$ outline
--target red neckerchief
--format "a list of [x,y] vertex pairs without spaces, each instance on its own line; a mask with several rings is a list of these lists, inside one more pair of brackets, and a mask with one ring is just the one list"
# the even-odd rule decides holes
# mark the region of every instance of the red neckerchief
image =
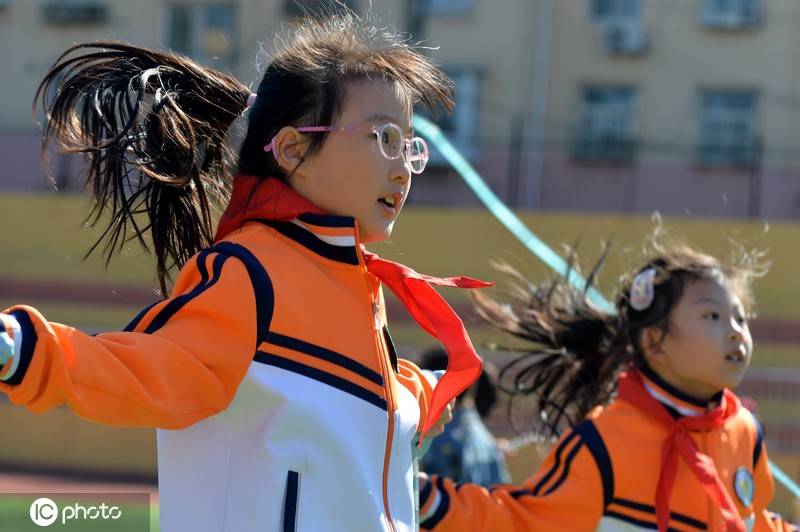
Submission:
[[[366,251],[362,246],[362,252],[367,270],[390,288],[420,326],[442,343],[448,353],[448,368],[435,387],[428,409],[428,415],[421,428],[420,442],[428,430],[436,423],[447,404],[471,385],[479,376],[482,370],[482,362],[476,353],[460,318],[431,285],[465,288],[482,288],[495,284],[464,277],[438,278],[420,274],[401,264],[381,258],[375,254]],[[239,175],[235,179],[230,202],[219,223],[215,241],[223,239],[226,235],[246,222],[253,219],[291,220],[304,213],[324,214],[324,212],[278,179]]]
[[670,517],[669,501],[675,478],[678,464],[678,454],[682,457],[703,487],[708,497],[721,511],[725,524],[725,531],[745,532],[746,528],[731,496],[722,482],[712,459],[700,451],[691,436],[689,432],[702,431],[709,431],[719,427],[739,410],[740,404],[738,399],[731,391],[726,389],[719,406],[703,415],[695,416],[685,416],[675,420],[663,405],[648,393],[638,372],[633,371],[621,374],[618,389],[620,399],[631,404],[666,427],[669,433],[662,446],[662,463],[656,493],[656,512],[659,532],[666,531]]

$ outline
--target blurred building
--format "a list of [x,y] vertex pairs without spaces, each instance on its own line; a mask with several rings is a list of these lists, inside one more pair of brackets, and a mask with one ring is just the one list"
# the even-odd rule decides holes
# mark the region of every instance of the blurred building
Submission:
[[[431,54],[452,70],[459,85],[459,108],[447,125],[496,191],[512,205],[533,208],[647,213],[655,209],[668,213],[738,217],[800,218],[800,176],[798,172],[800,108],[797,22],[800,18],[800,3],[784,0],[539,0],[531,2],[509,0],[500,4],[478,1],[449,3],[463,6],[459,13],[431,14],[425,35],[442,47]],[[442,201],[458,180],[452,175],[440,189]]]
[[[454,79],[457,90],[457,111],[438,122],[503,199],[518,207],[644,213],[657,209],[666,213],[735,217],[800,218],[800,180],[797,176],[800,100],[796,94],[800,77],[797,25],[800,3],[789,0],[522,0],[373,0],[372,8],[386,24],[408,32],[432,48],[428,51]],[[0,0],[0,42],[7,51],[1,59],[0,89],[6,97],[0,102],[0,156],[6,162],[0,170],[0,186],[7,188],[44,188],[39,176],[38,135],[29,107],[37,84],[57,55],[73,42],[109,38],[173,49],[257,84],[260,42],[267,45],[284,20],[330,0],[230,0],[226,2],[171,0]],[[414,187],[412,202],[475,205],[477,201],[437,153],[431,169]],[[53,170],[67,186],[77,170],[65,164]],[[360,12],[369,6],[368,0],[346,2]]]

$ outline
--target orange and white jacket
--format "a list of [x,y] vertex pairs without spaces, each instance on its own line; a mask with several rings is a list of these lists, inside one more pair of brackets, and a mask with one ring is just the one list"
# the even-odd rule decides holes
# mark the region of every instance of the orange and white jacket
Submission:
[[[456,484],[448,479],[434,476],[421,488],[421,529],[439,532],[529,532],[593,531],[614,532],[656,529],[655,496],[666,429],[630,403],[617,400],[605,409],[596,409],[579,425],[559,439],[538,472],[521,487],[498,486],[490,490],[471,484]],[[766,509],[773,496],[773,482],[760,426],[748,410],[741,408],[717,430],[691,434],[700,450],[712,458],[724,484],[728,487],[748,530],[761,531],[797,530]],[[671,496],[669,531],[724,530],[720,511],[712,506],[702,487],[685,462],[680,460]],[[676,416],[700,413],[705,407],[648,371],[644,381],[647,390]]]
[[0,389],[14,403],[39,413],[64,404],[84,419],[110,425],[157,428],[161,529],[167,532],[375,531],[410,532],[416,529],[411,455],[419,420],[425,418],[431,387],[414,364],[397,358],[386,324],[380,282],[366,270],[353,218],[306,214],[289,221],[250,221],[192,259],[180,272],[171,296],[143,310],[124,331],[91,336],[66,325],[49,322],[33,308],[19,305],[6,310],[5,329],[15,337],[15,356],[0,369]]

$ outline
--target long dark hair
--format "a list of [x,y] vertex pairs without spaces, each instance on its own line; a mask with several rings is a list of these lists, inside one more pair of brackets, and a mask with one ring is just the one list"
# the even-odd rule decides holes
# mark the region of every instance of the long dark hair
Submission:
[[[593,269],[584,288],[579,289],[569,282],[567,274],[538,285],[529,282],[508,264],[500,267],[516,281],[507,301],[499,302],[480,293],[475,295],[477,313],[495,327],[525,341],[527,346],[508,349],[524,353],[503,367],[500,376],[500,388],[510,395],[509,416],[513,419],[515,399],[535,398],[533,426],[524,428],[545,436],[558,436],[564,428],[576,426],[593,408],[608,403],[615,393],[620,371],[632,367],[642,367],[644,360],[641,338],[644,328],[656,327],[660,332],[662,341],[669,331],[671,311],[678,302],[687,283],[701,279],[713,279],[730,284],[740,298],[748,314],[752,314],[752,278],[766,272],[761,253],[741,251],[731,266],[688,246],[676,244],[664,245],[653,241],[653,255],[623,280],[614,302],[616,313],[608,313],[592,303],[586,295],[606,257],[607,247]],[[630,303],[631,282],[637,274],[649,269],[655,270],[653,301],[645,310],[636,310]],[[573,254],[570,264],[575,264],[578,258]]]
[[[133,237],[149,250],[145,237],[148,233],[157,262],[157,277],[164,292],[171,268],[182,266],[192,255],[211,244],[213,237],[212,208],[226,205],[230,195],[231,171],[263,177],[288,178],[262,146],[283,127],[334,123],[340,114],[348,82],[381,79],[398,84],[411,103],[420,102],[432,112],[440,108],[453,109],[452,82],[413,44],[393,31],[377,28],[370,17],[362,18],[347,9],[325,12],[320,18],[302,18],[278,37],[258,88],[255,103],[247,112],[247,130],[237,158],[233,155],[227,132],[246,108],[251,89],[230,75],[199,65],[186,57],[115,42],[97,42],[74,45],[61,55],[40,83],[33,103],[41,103],[46,115],[42,146],[43,158],[51,139],[57,139],[66,151],[86,154],[89,163],[87,178],[95,202],[88,221],[94,226],[107,214],[107,226],[89,253],[103,242],[106,262]],[[325,142],[326,134],[312,135],[305,157],[312,157]]]

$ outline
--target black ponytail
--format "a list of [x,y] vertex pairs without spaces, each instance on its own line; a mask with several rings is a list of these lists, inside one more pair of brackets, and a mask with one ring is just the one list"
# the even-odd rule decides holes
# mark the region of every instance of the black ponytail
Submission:
[[556,436],[566,427],[573,426],[595,406],[607,401],[615,389],[616,377],[627,356],[626,351],[620,347],[625,343],[618,317],[598,309],[586,296],[595,274],[605,260],[605,252],[596,265],[584,290],[578,290],[568,280],[569,274],[537,286],[529,283],[517,272],[508,265],[498,267],[517,281],[509,302],[500,303],[482,294],[475,294],[476,309],[480,317],[496,328],[526,341],[529,345],[521,349],[510,349],[524,353],[502,368],[498,379],[500,389],[512,396],[508,406],[510,417],[517,398],[534,396],[536,413],[533,431],[548,436]]
[[245,85],[228,75],[199,65],[188,59],[171,53],[155,51],[115,42],[97,42],[74,45],[58,58],[39,86],[33,103],[41,102],[46,116],[42,146],[43,158],[51,140],[56,138],[67,152],[87,154],[88,160],[87,180],[95,203],[87,221],[94,226],[107,214],[107,225],[89,254],[103,242],[106,262],[130,240],[135,238],[148,250],[145,234],[149,234],[157,261],[157,274],[161,288],[165,292],[170,268],[182,266],[193,254],[210,244],[213,236],[211,207],[227,201],[230,181],[226,174],[231,152],[225,143],[227,130],[244,109],[250,92]]

